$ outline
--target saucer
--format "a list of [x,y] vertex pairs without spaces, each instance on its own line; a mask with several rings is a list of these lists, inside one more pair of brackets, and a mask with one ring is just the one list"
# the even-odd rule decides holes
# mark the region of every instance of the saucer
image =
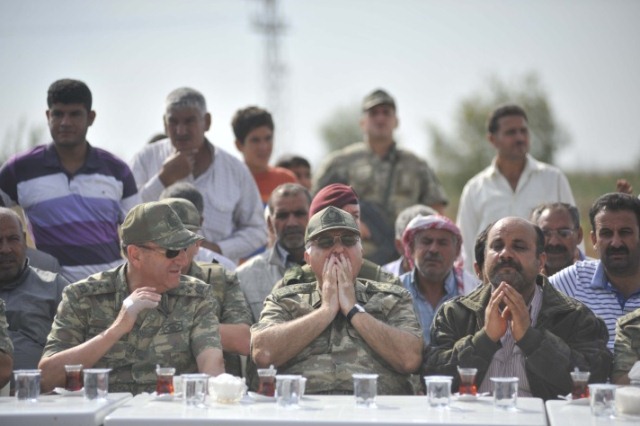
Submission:
[[475,401],[484,396],[488,396],[490,394],[487,392],[483,393],[482,393],[475,395],[467,394],[461,395],[458,393],[454,393],[453,396],[459,401]]
[[54,387],[54,392],[62,396],[83,396],[84,394],[84,389],[82,388],[79,390],[75,391],[71,391],[67,390],[64,388],[60,387],[56,387],[55,389]]
[[257,402],[275,402],[277,398],[273,397],[266,396],[253,392],[250,391],[246,393],[251,399]]
[[568,401],[570,404],[577,405],[589,405],[590,401],[588,397],[576,399],[575,400],[573,399],[571,394],[567,394],[569,395],[558,395],[558,398]]

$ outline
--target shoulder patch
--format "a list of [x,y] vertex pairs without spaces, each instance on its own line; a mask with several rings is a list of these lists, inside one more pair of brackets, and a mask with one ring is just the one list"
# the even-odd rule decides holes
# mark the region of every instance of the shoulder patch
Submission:
[[168,294],[185,296],[200,297],[207,297],[207,294],[212,291],[210,285],[199,279],[189,276],[182,275],[180,281],[180,285],[176,288],[169,291]]
[[85,296],[115,293],[116,291],[116,280],[113,279],[111,271],[107,271],[89,276],[87,279],[69,285],[64,289],[67,291],[76,293],[80,297]]
[[277,299],[299,294],[308,294],[313,292],[316,288],[316,282],[309,283],[293,284],[282,287],[278,289],[272,293],[273,297]]

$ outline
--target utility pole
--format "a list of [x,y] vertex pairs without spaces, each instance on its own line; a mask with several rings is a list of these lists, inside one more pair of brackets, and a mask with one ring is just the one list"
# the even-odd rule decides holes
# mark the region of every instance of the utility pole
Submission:
[[282,62],[281,53],[280,38],[286,30],[286,23],[278,14],[278,0],[260,0],[263,8],[252,20],[253,27],[256,31],[264,36],[264,56],[263,71],[266,94],[266,107],[272,114],[278,130],[277,138],[278,142],[274,145],[273,159],[277,156],[278,147],[288,146],[286,139],[286,129],[290,128],[287,118],[287,104],[285,100],[286,76],[287,72],[286,65]]

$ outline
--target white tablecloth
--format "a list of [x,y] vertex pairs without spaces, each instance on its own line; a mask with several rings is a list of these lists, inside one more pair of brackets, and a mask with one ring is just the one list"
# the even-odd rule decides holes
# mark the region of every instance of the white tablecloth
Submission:
[[593,425],[600,426],[625,426],[640,425],[640,417],[636,416],[618,416],[614,418],[608,418],[596,417],[591,414],[590,407],[586,400],[580,400],[580,403],[554,400],[546,402],[546,407],[550,424],[552,426],[589,426]]
[[207,407],[201,408],[184,407],[182,401],[156,401],[150,395],[143,394],[136,397],[107,416],[104,426],[179,425],[280,425],[368,425],[387,426],[432,424],[490,426],[546,426],[547,422],[543,401],[537,398],[519,398],[517,411],[511,412],[495,409],[491,398],[482,398],[476,401],[464,402],[453,400],[450,409],[435,409],[430,407],[426,396],[381,396],[377,398],[377,408],[366,408],[356,407],[352,396],[304,396],[298,409],[286,409],[278,407],[274,402],[255,402],[246,397],[240,403],[228,405],[208,402]]
[[0,426],[36,426],[47,425],[84,426],[101,425],[106,415],[120,405],[133,398],[130,393],[110,393],[106,400],[87,401],[81,396],[41,395],[37,402],[29,402],[19,401],[14,397],[0,397]]

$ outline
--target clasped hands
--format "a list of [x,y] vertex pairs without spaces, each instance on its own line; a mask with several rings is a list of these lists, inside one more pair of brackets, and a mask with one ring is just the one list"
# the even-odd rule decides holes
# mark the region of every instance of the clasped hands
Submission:
[[356,303],[355,290],[351,263],[347,257],[341,254],[333,254],[326,259],[323,269],[322,280],[322,307],[329,309],[333,318],[339,312],[346,316]]
[[492,293],[488,304],[485,311],[485,322],[484,329],[490,339],[495,342],[499,341],[502,336],[507,332],[508,327],[511,327],[512,336],[517,342],[522,338],[530,326],[531,322],[529,309],[522,296],[515,288],[503,281]]

